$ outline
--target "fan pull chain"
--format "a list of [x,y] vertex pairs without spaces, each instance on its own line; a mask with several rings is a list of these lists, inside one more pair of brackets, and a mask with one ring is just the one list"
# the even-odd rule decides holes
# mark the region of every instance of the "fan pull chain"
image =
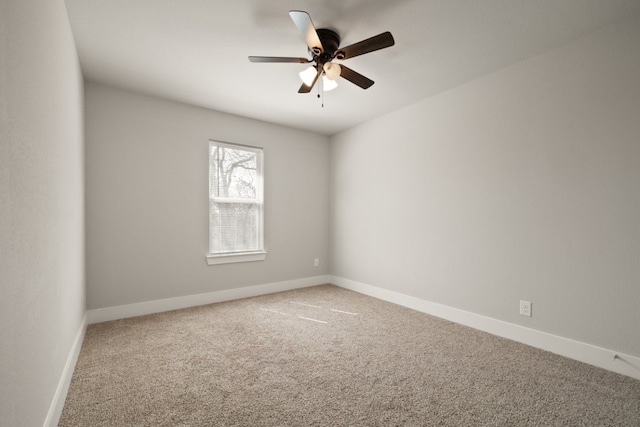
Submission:
[[321,97],[321,107],[324,108],[324,79],[322,79],[322,75],[319,79],[320,81],[318,87],[318,92],[319,92],[317,96],[320,100]]

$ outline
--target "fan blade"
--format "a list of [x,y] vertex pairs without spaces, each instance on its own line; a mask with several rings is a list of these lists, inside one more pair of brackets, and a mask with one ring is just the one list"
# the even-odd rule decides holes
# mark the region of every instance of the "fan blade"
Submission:
[[299,89],[298,93],[309,93],[312,89],[317,81],[321,73],[322,68],[318,67],[318,71],[315,77],[310,86],[307,86],[304,82]]
[[259,63],[308,63],[313,61],[306,58],[282,57],[275,57],[253,56],[249,56],[248,58],[250,62]]
[[363,89],[367,89],[373,85],[375,82],[371,80],[364,76],[341,64],[340,63],[341,71],[340,76],[360,87]]
[[393,46],[395,43],[394,39],[391,33],[387,31],[378,35],[343,48],[339,49],[334,56],[339,59],[347,59],[378,50]]
[[324,52],[324,49],[314,26],[308,13],[303,11],[291,10],[289,14],[294,23],[305,39],[305,41],[310,50],[316,55]]

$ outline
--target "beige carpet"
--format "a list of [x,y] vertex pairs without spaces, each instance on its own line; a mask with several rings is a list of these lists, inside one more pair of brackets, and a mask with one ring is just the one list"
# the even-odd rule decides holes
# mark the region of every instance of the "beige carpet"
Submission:
[[59,426],[640,426],[640,381],[626,377],[330,285],[326,285],[277,294],[98,324],[88,327]]

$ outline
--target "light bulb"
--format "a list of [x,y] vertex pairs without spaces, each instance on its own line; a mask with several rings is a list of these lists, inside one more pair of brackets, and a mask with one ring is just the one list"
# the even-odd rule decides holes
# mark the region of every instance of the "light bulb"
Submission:
[[323,75],[323,90],[325,91],[329,91],[335,89],[338,85],[336,81],[334,80],[329,79],[328,77]]
[[311,66],[299,73],[299,75],[301,79],[307,86],[311,86],[317,74],[317,71],[315,67]]
[[340,76],[341,72],[341,68],[339,64],[335,64],[330,62],[326,62],[323,67],[327,78],[327,79],[331,80],[335,80]]

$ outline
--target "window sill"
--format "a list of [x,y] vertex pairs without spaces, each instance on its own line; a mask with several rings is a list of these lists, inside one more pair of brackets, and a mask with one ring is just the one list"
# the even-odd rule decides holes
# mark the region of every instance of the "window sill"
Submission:
[[234,253],[226,254],[208,254],[206,257],[208,265],[214,265],[234,263],[248,262],[259,261],[265,261],[267,252],[263,251],[257,251],[255,252]]

